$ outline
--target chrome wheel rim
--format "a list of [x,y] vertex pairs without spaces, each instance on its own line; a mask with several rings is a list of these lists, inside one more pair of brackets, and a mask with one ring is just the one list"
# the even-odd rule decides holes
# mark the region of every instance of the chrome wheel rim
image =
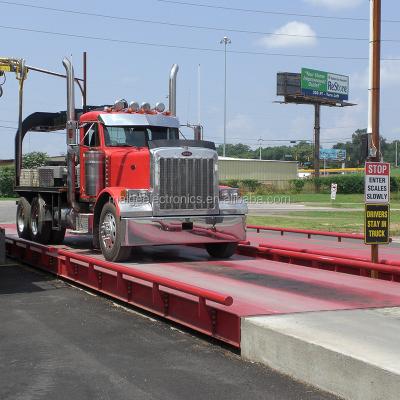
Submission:
[[107,212],[101,225],[100,230],[102,242],[105,248],[110,249],[112,249],[116,241],[116,232],[117,234],[116,221],[114,216],[111,212]]
[[22,206],[21,205],[18,209],[17,220],[17,224],[18,230],[19,232],[23,232],[25,228],[25,212]]
[[39,216],[38,205],[34,202],[31,209],[31,230],[33,235],[36,236],[37,236],[38,232],[38,228],[39,222],[38,223]]

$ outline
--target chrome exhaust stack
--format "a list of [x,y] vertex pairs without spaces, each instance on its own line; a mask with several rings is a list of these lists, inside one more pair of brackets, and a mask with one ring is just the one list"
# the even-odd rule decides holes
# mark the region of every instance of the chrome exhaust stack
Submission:
[[176,78],[179,68],[178,64],[173,64],[173,65],[170,72],[169,87],[169,110],[171,114],[172,115],[176,116]]
[[[77,144],[77,133],[78,123],[76,119],[74,84],[75,82],[73,66],[71,62],[68,58],[64,58],[62,62],[66,70],[67,92],[67,121],[66,126],[68,151],[67,152],[67,168],[68,172],[67,181],[67,196],[68,204],[71,209],[71,212],[79,212],[80,208],[79,204],[76,201],[76,157],[77,148],[75,147]],[[75,220],[71,214],[73,222]]]

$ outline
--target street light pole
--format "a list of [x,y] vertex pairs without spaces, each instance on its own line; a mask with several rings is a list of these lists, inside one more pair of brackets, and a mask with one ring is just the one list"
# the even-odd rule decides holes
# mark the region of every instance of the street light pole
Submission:
[[222,40],[221,38],[220,44],[224,44],[224,132],[223,151],[223,155],[225,158],[226,154],[226,107],[227,87],[227,44],[231,44],[231,40],[226,36],[224,36]]

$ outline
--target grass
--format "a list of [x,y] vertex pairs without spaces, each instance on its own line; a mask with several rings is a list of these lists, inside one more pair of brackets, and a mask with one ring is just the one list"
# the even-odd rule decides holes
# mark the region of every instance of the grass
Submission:
[[[257,216],[249,215],[247,219],[248,224],[264,225],[273,226],[331,231],[350,232],[355,232],[362,233],[364,224],[364,211],[341,211],[315,211],[293,212],[288,212],[276,214],[269,216]],[[391,212],[391,235],[394,236],[400,235],[400,212]]]
[[[268,203],[275,202],[280,198],[283,203],[288,204],[301,203],[307,206],[314,206],[340,208],[364,208],[364,194],[337,194],[336,200],[332,201],[330,199],[330,194],[326,193],[302,193],[298,194],[288,193],[286,194],[280,194],[262,195],[260,196],[262,200]],[[391,204],[392,208],[400,208],[400,193],[391,193]]]

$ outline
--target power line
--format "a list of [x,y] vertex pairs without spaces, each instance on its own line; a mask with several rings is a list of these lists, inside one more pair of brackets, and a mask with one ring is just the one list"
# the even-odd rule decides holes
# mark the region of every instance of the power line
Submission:
[[[343,17],[324,15],[299,13],[278,11],[263,10],[253,9],[237,8],[233,7],[212,5],[213,4],[196,3],[180,1],[170,0],[156,0],[156,1],[164,3],[205,8],[219,9],[222,10],[234,11],[252,13],[261,14],[278,15],[291,16],[313,18],[325,19],[334,20],[357,21],[365,22],[370,20],[368,18],[358,17]],[[394,20],[382,19],[382,22],[393,23],[399,23],[400,20]]]
[[[221,49],[189,46],[161,43],[134,41],[95,36],[49,31],[17,27],[12,26],[0,25],[0,29],[5,29],[19,31],[36,33],[49,35],[69,37],[116,43],[129,44],[153,47],[166,48],[172,48],[186,50],[203,51],[207,52],[220,53],[225,51]],[[333,56],[302,54],[272,53],[240,50],[227,50],[227,53],[247,55],[255,55],[279,57],[304,58],[329,59],[352,60],[354,61],[359,60],[361,61],[368,60],[368,57]],[[381,61],[400,61],[400,58],[382,58]]]
[[0,128],[9,129],[15,130],[18,128],[9,126],[0,125]]
[[[68,9],[62,9],[58,8],[41,6],[23,3],[6,1],[0,1],[0,4],[4,4],[22,7],[44,10],[69,14],[87,16],[108,19],[143,23],[160,25],[191,29],[209,30],[218,31],[239,33],[284,37],[295,37],[312,38],[332,40],[366,41],[368,42],[369,38],[320,35],[309,35],[293,34],[270,32],[249,30],[233,28],[228,28],[212,26],[195,25],[189,24],[174,23],[166,21],[160,21],[127,17],[118,16],[87,12]],[[396,42],[400,42],[400,39],[389,39],[386,41]]]

